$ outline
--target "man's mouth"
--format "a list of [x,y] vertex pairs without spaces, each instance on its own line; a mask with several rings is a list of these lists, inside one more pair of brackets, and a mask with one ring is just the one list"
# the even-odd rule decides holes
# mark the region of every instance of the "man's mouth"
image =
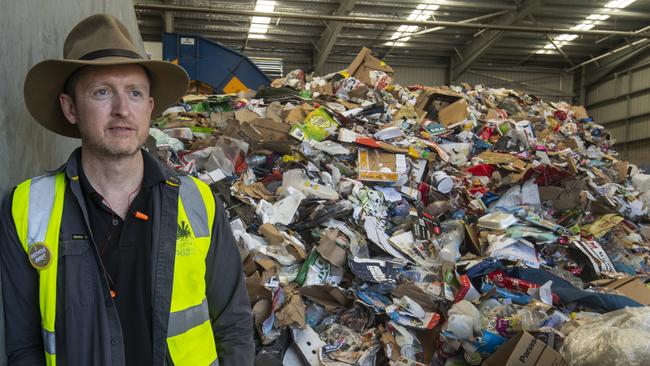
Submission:
[[128,126],[112,126],[114,127],[109,127],[109,130],[118,132],[127,131],[133,131],[134,129]]

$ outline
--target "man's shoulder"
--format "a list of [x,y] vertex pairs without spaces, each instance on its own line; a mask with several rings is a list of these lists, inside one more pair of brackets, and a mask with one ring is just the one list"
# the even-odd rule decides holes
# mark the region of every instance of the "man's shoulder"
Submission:
[[28,182],[32,182],[38,180],[55,177],[60,174],[65,174],[66,164],[64,164],[64,165],[57,169],[52,171],[47,171],[42,174],[30,177],[30,178],[25,179],[19,183],[15,185],[12,189],[12,191],[16,188],[27,183]]

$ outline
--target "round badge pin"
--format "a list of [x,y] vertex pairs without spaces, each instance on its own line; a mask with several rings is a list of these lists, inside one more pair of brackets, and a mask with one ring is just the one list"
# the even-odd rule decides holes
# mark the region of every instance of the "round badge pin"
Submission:
[[41,242],[36,242],[31,245],[29,249],[28,255],[31,265],[35,268],[40,270],[47,269],[51,263],[52,255],[50,250],[45,243]]

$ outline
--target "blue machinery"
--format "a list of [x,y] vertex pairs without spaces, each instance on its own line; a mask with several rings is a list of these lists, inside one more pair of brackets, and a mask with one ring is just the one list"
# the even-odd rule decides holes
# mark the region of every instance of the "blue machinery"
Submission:
[[251,89],[255,90],[262,86],[270,85],[270,80],[246,55],[230,49],[220,44],[196,35],[172,33],[163,33],[163,60],[176,63],[185,69],[191,80],[199,84],[205,84],[212,88],[212,93],[218,94],[225,93],[234,93]]

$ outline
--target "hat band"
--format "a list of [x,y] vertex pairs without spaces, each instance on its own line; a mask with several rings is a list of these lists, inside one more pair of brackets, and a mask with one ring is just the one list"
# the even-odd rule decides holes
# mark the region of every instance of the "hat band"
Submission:
[[98,50],[88,53],[78,59],[81,60],[94,60],[99,58],[112,57],[124,57],[134,59],[143,59],[138,53],[128,50],[120,49],[102,49]]

